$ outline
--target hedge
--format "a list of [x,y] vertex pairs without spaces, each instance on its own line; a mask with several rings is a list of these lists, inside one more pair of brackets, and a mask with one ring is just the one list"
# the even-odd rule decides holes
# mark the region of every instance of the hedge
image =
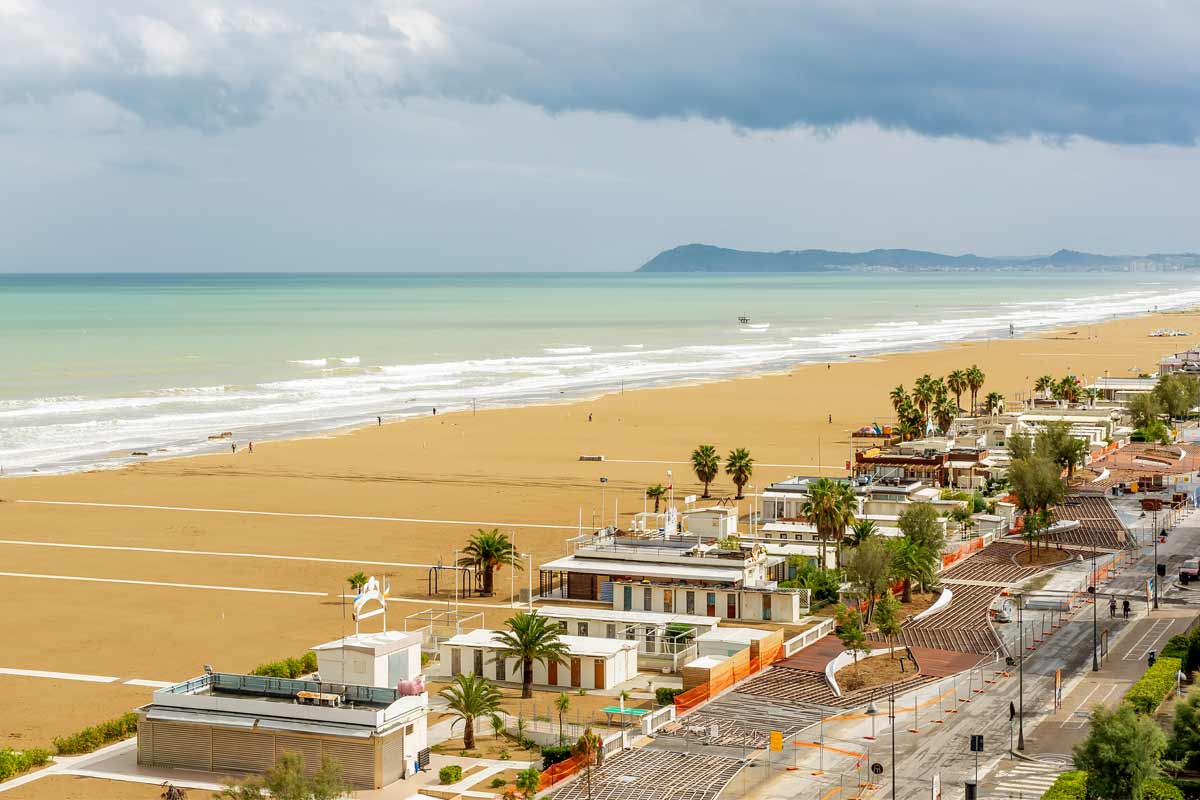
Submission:
[[655,691],[656,702],[662,706],[668,706],[673,704],[674,697],[684,692],[684,690],[680,688],[659,687]]
[[308,652],[299,658],[288,658],[281,661],[271,662],[257,666],[250,674],[260,676],[282,678],[296,678],[302,675],[309,674],[317,670],[317,662],[316,653]]
[[1083,800],[1086,796],[1087,772],[1076,770],[1061,773],[1040,800]]
[[1172,778],[1171,783],[1182,791],[1184,797],[1190,800],[1194,800],[1200,797],[1200,780],[1192,778]]
[[58,737],[53,740],[57,753],[64,755],[70,755],[88,753],[112,742],[127,738],[137,732],[137,713],[130,712],[119,717],[82,730],[68,737]]
[[1124,698],[1138,713],[1148,715],[1154,712],[1176,685],[1176,676],[1182,665],[1181,659],[1174,657],[1164,657],[1159,659],[1129,689]]
[[1156,779],[1146,783],[1143,788],[1142,800],[1185,800],[1185,796],[1182,790],[1166,781]]
[[439,769],[438,775],[440,783],[444,785],[455,784],[462,780],[463,772],[462,767],[458,765],[448,765]]
[[543,759],[542,769],[546,770],[554,764],[567,760],[572,754],[570,746],[547,746],[542,748],[541,752]]
[[8,748],[0,749],[0,782],[33,768],[42,766],[50,760],[52,753],[48,750],[37,748],[21,751]]

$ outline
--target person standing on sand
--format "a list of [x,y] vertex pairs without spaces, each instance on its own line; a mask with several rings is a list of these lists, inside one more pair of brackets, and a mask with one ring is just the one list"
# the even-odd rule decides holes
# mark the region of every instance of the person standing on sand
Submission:
[[382,424],[382,418],[381,416],[377,416],[377,426],[381,426]]
[[432,410],[432,415],[435,416],[437,415],[437,411],[436,407],[433,407]]
[[588,421],[589,423],[592,422],[593,417],[592,413],[589,413],[588,416]]
[[236,443],[231,443],[231,453],[236,454]]
[[253,454],[253,442],[251,441],[249,442],[248,443],[248,450],[250,454]]

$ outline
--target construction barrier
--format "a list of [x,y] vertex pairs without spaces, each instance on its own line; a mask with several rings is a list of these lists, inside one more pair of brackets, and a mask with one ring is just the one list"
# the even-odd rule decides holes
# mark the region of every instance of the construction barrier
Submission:
[[573,756],[565,760],[552,765],[541,773],[538,791],[545,791],[560,782],[580,771],[583,765],[579,757]]
[[715,669],[711,672],[709,680],[673,697],[677,715],[682,715],[713,698],[736,684],[765,669],[784,657],[784,649],[781,635],[766,638],[757,643],[754,648],[748,648],[738,652],[721,665],[726,668],[719,671]]

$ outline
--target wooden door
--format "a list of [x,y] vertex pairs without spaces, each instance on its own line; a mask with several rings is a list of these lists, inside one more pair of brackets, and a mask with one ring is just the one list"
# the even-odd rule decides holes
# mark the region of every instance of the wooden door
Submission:
[[581,659],[577,657],[571,657],[571,686],[574,688],[581,688]]
[[716,616],[716,592],[707,592],[706,614],[711,617]]
[[451,673],[453,677],[461,673],[461,650],[457,648],[451,650]]
[[547,665],[548,675],[548,684],[552,686],[558,686],[558,673],[559,661],[550,660]]
[[665,613],[673,613],[673,590],[668,589],[663,592],[663,609]]
[[606,688],[605,681],[605,661],[601,658],[594,659],[594,689],[602,689]]

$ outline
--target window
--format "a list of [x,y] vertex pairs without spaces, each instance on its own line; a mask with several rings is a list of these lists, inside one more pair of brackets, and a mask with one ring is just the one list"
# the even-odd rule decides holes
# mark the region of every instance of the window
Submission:
[[480,648],[473,650],[474,661],[473,666],[473,673],[477,676],[483,676],[483,652]]
[[366,664],[361,661],[356,661],[354,664],[354,672],[360,674],[366,673]]
[[606,626],[606,638],[613,639],[617,639],[616,628],[616,623],[608,623]]
[[643,610],[649,611],[653,611],[652,590],[648,587],[643,587]]
[[737,596],[734,592],[727,595],[727,601],[726,618],[733,619],[738,618],[737,605]]
[[506,658],[496,658],[496,681],[506,681]]
[[627,585],[622,588],[623,598],[623,604],[622,608],[625,610],[632,610],[632,587]]
[[685,606],[687,614],[695,614],[695,591],[687,591],[686,593]]
[[784,532],[780,532],[778,537],[782,540],[787,540],[788,538],[788,534]]
[[762,603],[762,619],[765,621],[771,621],[771,595],[761,595]]
[[587,622],[580,621],[577,625],[578,636],[585,637],[589,635],[589,626]]
[[568,623],[564,620],[559,620],[558,625],[561,633],[566,634],[568,633]]
[[663,611],[667,613],[673,612],[673,590],[668,589],[663,591]]

